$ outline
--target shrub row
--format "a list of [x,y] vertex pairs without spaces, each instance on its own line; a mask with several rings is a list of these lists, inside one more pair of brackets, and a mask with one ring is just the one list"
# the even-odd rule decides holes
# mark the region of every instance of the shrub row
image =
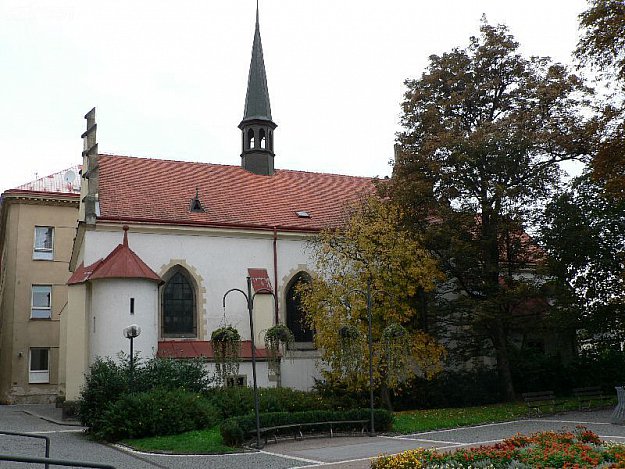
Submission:
[[[259,408],[261,413],[280,412],[294,412],[310,410],[330,410],[329,405],[322,399],[318,393],[300,391],[287,388],[260,388],[259,393]],[[246,415],[254,412],[254,400],[253,387],[238,387],[234,388],[214,388],[207,390],[204,394],[224,419],[236,416]]]
[[193,393],[200,393],[208,389],[212,381],[201,360],[179,360],[164,358],[156,358],[136,364],[131,377],[128,357],[123,357],[119,362],[109,358],[104,359],[99,358],[92,364],[85,378],[85,383],[81,390],[79,405],[79,416],[82,423],[87,426],[92,427],[108,408],[122,397],[131,392],[146,392],[154,389],[173,390],[178,389]]
[[108,407],[93,423],[91,430],[95,437],[109,441],[115,441],[126,438],[138,438],[150,436],[175,434],[210,427],[216,425],[220,419],[218,413],[208,400],[200,395],[181,390],[173,390],[157,389],[151,391],[124,395]]
[[[270,427],[303,423],[318,423],[335,421],[366,420],[370,419],[370,409],[354,409],[347,411],[334,411],[322,410],[298,412],[277,412],[260,414],[260,427]],[[244,416],[232,417],[221,423],[220,432],[225,444],[231,446],[239,446],[245,441],[249,440],[256,427],[255,414],[250,414]],[[388,431],[392,425],[392,415],[389,411],[381,409],[374,409],[374,422],[376,431]]]

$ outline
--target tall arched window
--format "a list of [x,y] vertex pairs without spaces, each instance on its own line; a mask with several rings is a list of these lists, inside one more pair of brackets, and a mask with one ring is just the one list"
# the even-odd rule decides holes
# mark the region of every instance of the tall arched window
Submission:
[[247,136],[247,140],[248,146],[247,144],[248,149],[253,149],[255,146],[254,130],[250,129],[249,128]]
[[304,272],[300,272],[292,280],[287,290],[286,303],[286,326],[293,332],[296,343],[309,342],[313,342],[313,332],[305,322],[306,312],[302,306],[300,295],[297,290],[297,286],[302,283],[310,283],[310,276]]
[[186,272],[182,269],[177,269],[166,282],[163,288],[162,301],[162,333],[163,337],[197,337],[196,303],[196,296],[194,287],[192,281]]

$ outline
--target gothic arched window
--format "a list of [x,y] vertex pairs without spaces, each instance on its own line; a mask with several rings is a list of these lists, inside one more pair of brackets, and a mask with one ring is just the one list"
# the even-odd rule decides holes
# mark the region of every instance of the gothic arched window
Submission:
[[249,129],[247,135],[247,140],[248,146],[247,144],[248,149],[252,149],[255,147],[255,143],[254,132],[252,129]]
[[287,289],[286,300],[286,325],[293,333],[295,338],[295,342],[313,342],[313,332],[305,322],[306,312],[302,306],[299,292],[297,290],[297,286],[302,283],[310,283],[310,277],[305,272],[299,272],[293,279]]
[[196,306],[196,298],[195,289],[191,280],[184,270],[178,268],[166,282],[163,288],[162,299],[162,335],[165,337],[196,337],[197,333]]

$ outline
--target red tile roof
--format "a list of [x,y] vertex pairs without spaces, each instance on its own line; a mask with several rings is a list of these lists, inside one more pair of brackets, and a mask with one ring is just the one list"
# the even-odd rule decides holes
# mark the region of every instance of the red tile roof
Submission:
[[[158,341],[157,357],[176,358],[191,358],[204,357],[210,359],[215,358],[211,341],[185,340],[168,340],[164,341]],[[241,341],[241,345],[240,358],[246,360],[251,360],[251,341]],[[260,360],[267,360],[267,353],[266,349],[256,347],[256,358]]]
[[123,243],[118,245],[106,258],[86,267],[81,264],[70,278],[67,285],[83,283],[89,280],[111,278],[139,278],[162,283],[162,279],[149,267],[145,264],[137,254],[129,248],[127,235],[128,227],[124,225],[124,234]]
[[[345,203],[373,191],[373,183],[371,178],[286,170],[277,170],[273,176],[255,175],[237,166],[232,166],[107,155],[99,155],[99,183],[100,219],[124,222],[136,222],[269,229],[276,227],[284,230],[313,231],[339,225],[343,220]],[[204,212],[190,212],[190,206],[197,189]],[[311,218],[297,217],[297,211],[307,211]]]
[[248,268],[248,275],[250,276],[254,292],[258,292],[263,289],[259,294],[268,293],[267,290],[270,292],[273,292],[272,286],[266,269],[256,268]]
[[80,264],[69,279],[67,283],[69,285],[71,285],[83,283],[90,279],[92,272],[102,263],[102,258],[94,263],[86,267],[84,266],[84,262]]

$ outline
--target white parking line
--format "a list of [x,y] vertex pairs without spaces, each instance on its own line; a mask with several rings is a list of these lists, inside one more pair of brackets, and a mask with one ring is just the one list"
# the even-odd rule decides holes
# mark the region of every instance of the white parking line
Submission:
[[324,462],[315,460],[298,457],[292,456],[286,454],[270,452],[269,451],[261,450],[260,453],[266,454],[271,456],[292,459],[298,461],[309,463],[312,465],[320,465],[324,464]]
[[23,433],[32,434],[45,434],[66,433],[82,433],[85,431],[81,429],[73,429],[71,430],[61,430],[41,431],[35,431],[25,432]]
[[301,469],[313,467],[328,466],[351,463],[355,462],[366,461],[370,460],[375,459],[380,456],[375,456],[371,457],[361,458],[355,459],[345,460],[329,462],[320,462],[316,464],[304,466],[298,466],[289,469]]
[[404,441],[413,441],[430,443],[434,443],[434,444],[438,443],[451,445],[458,444],[463,444],[461,443],[452,441],[438,440],[429,439],[421,438],[397,438]]
[[549,419],[529,419],[524,421],[529,422],[540,422],[563,423],[576,424],[587,425],[613,425],[610,423],[602,422],[580,421],[565,420]]
[[121,451],[131,454],[147,456],[162,457],[174,458],[195,457],[212,457],[235,456],[243,456],[257,453],[255,452],[239,452],[235,453],[205,454],[171,454],[155,452],[149,452],[136,450],[128,446],[118,443],[109,445]]

